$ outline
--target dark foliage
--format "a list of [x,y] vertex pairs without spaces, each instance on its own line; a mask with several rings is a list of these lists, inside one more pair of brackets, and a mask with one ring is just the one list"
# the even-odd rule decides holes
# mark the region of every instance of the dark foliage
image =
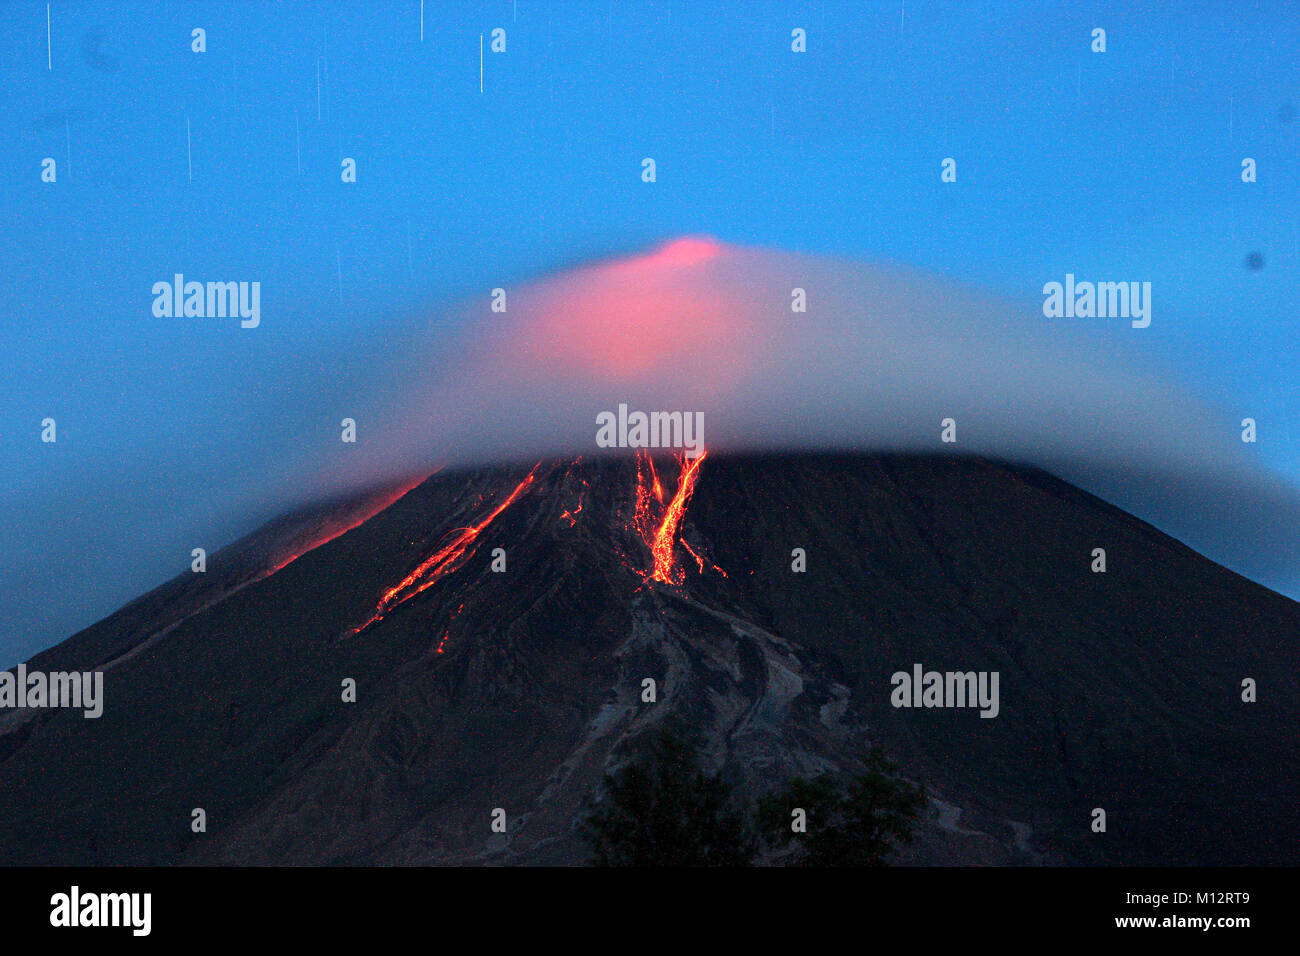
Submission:
[[[784,790],[762,799],[758,812],[760,829],[769,845],[783,854],[782,863],[818,866],[885,866],[889,852],[912,839],[912,828],[925,803],[924,790],[896,777],[896,769],[878,748],[871,751],[866,760],[867,769],[844,784],[841,779],[827,773],[813,778],[793,778]],[[797,833],[793,827],[795,809],[802,809],[806,817],[806,831]]]
[[697,742],[685,731],[665,726],[649,738],[643,751],[626,766],[606,778],[606,796],[583,827],[583,835],[593,851],[593,864],[607,866],[740,866],[750,862],[757,848],[741,812],[735,807],[729,787],[721,777],[703,772],[696,761]]
[[[593,852],[592,863],[602,866],[738,866],[752,863],[760,848],[756,830],[781,863],[820,866],[883,866],[891,849],[912,839],[912,828],[925,803],[924,790],[897,778],[896,769],[877,748],[867,756],[865,772],[845,781],[830,774],[792,779],[784,789],[759,801],[754,818],[741,807],[723,777],[700,770],[697,739],[679,728],[664,727],[646,740],[644,747],[626,766],[606,778],[606,796],[581,828]],[[792,811],[798,807],[806,814],[806,831],[792,830]]]

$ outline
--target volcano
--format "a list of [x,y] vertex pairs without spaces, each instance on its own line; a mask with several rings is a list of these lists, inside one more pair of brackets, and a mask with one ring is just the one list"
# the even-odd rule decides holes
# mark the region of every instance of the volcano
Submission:
[[[650,729],[671,716],[699,734],[705,762],[753,797],[795,774],[854,772],[868,747],[879,745],[930,797],[916,840],[897,856],[901,864],[1295,864],[1299,861],[1300,605],[1215,564],[1144,522],[1042,471],[987,459],[904,455],[798,454],[728,456],[711,453],[692,459],[645,453],[451,471],[277,521],[209,558],[204,574],[186,574],[28,662],[28,671],[104,671],[104,716],[61,710],[7,711],[0,735],[0,863],[15,864],[580,864],[588,857],[575,827],[602,797],[602,782]],[[898,708],[891,701],[891,674],[926,669],[999,673],[1001,706],[992,720],[974,710]],[[496,809],[505,810],[506,833],[489,826]],[[1096,808],[1106,810],[1106,832],[1091,827]],[[194,809],[204,809],[206,831],[192,831]],[[1244,679],[1256,684],[1258,700],[1243,701]]]

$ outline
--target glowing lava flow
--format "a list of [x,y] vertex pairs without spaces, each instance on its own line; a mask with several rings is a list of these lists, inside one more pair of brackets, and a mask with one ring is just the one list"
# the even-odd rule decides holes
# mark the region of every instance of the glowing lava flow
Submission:
[[[577,502],[574,508],[564,510],[559,517],[568,520],[570,529],[576,525],[579,516],[583,511],[583,501],[585,492],[589,487],[588,481],[580,478]],[[583,458],[579,457],[569,466],[563,482],[567,485],[575,467],[579,466]]]
[[464,609],[464,602],[461,603],[452,614],[442,638],[436,648],[436,654],[442,654],[445,652],[445,647],[450,635],[451,624]]
[[275,564],[265,574],[274,574],[295,561],[303,555],[329,542],[366,522],[371,517],[383,510],[442,468],[440,467],[433,472],[409,479],[401,485],[378,492],[361,502],[350,505],[338,514],[328,516],[321,527],[305,541],[295,541],[290,549],[276,560]]
[[463,559],[480,533],[527,490],[534,481],[541,463],[539,462],[503,502],[475,525],[456,530],[455,537],[419,565],[397,584],[383,594],[374,613],[363,623],[349,632],[352,636],[381,620],[396,606],[423,592],[463,563]]
[[[633,525],[634,529],[650,550],[654,567],[645,575],[651,580],[674,585],[682,585],[685,575],[684,567],[676,561],[675,548],[678,541],[678,529],[697,482],[700,467],[707,454],[702,449],[697,458],[689,459],[682,455],[673,456],[681,470],[676,489],[657,522],[651,513],[656,510],[652,501],[660,505],[664,502],[663,488],[651,457],[645,452],[638,453],[638,482]],[[682,538],[681,543],[696,561],[702,574],[705,560]]]

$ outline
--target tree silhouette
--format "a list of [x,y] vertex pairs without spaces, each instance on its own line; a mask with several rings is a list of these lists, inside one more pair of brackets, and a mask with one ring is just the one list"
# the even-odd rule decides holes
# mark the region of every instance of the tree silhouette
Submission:
[[720,775],[704,773],[697,760],[698,741],[682,730],[664,725],[650,736],[638,756],[614,774],[606,776],[606,796],[580,830],[593,852],[593,864],[604,866],[741,866],[749,863],[758,849],[743,815],[735,806],[730,788]]
[[[698,762],[698,738],[675,726],[664,725],[644,739],[636,756],[616,772],[605,777],[605,796],[579,830],[593,851],[592,863],[599,866],[743,866],[753,862],[760,848],[756,833],[761,833],[772,863],[818,866],[881,866],[897,846],[911,841],[913,827],[925,803],[924,790],[896,777],[897,769],[877,747],[866,756],[864,772],[846,780],[828,773],[811,778],[795,777],[781,790],[759,800],[754,820],[720,775],[704,773]],[[794,809],[804,811],[807,829],[798,833],[791,826]]]
[[[837,777],[826,773],[813,778],[793,778],[783,790],[765,797],[759,804],[759,825],[767,844],[783,855],[782,863],[816,866],[884,866],[891,851],[912,840],[912,828],[925,804],[924,790],[897,778],[897,769],[877,747],[865,758],[866,771],[849,780],[846,787]],[[806,815],[806,832],[794,831],[792,812],[801,808]]]

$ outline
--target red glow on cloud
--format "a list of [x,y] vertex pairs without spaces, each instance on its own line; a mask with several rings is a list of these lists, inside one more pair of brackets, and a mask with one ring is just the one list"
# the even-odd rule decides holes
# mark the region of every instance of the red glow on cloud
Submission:
[[711,260],[722,254],[726,246],[711,238],[712,237],[685,237],[667,242],[651,252],[624,259],[614,263],[613,267],[621,271],[646,272],[667,268],[674,268],[690,266]]
[[[542,376],[549,381],[580,378],[625,384],[661,383],[666,375],[697,366],[704,359],[717,365],[716,356],[728,356],[738,364],[753,351],[744,305],[709,279],[709,272],[694,267],[725,260],[730,248],[712,239],[691,237],[671,241],[648,253],[602,263],[536,287],[521,302],[529,321],[516,327],[496,359],[509,357],[519,375]],[[705,382],[699,385],[725,387],[726,382]]]

